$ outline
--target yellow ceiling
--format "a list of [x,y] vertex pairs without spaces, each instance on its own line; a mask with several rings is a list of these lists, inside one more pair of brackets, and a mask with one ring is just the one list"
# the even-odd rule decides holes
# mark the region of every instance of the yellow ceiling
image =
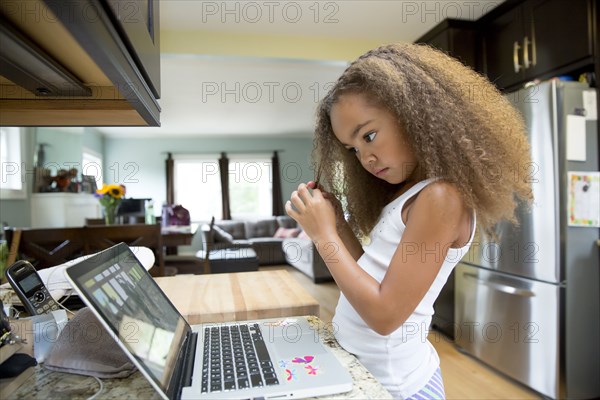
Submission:
[[174,54],[195,54],[225,56],[235,56],[267,58],[350,61],[367,51],[382,44],[380,41],[370,40],[342,39],[338,38],[264,34],[254,33],[250,34],[246,33],[207,31],[161,31],[161,53]]

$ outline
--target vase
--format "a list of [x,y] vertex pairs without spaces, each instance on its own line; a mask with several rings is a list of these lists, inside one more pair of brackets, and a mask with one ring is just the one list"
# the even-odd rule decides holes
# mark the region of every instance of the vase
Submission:
[[115,225],[116,221],[118,206],[105,206],[107,207],[103,207],[103,211],[105,223],[107,225]]

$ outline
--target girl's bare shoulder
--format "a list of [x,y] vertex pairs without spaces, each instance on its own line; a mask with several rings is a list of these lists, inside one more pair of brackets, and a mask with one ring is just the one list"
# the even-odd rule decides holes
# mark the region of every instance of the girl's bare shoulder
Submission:
[[424,188],[422,190],[419,196],[423,195],[430,201],[443,202],[454,201],[458,202],[463,203],[463,198],[460,192],[456,186],[449,182],[442,180],[438,180],[431,183]]
[[414,202],[413,209],[425,211],[431,216],[445,216],[449,217],[449,212],[459,217],[466,209],[466,205],[463,196],[456,186],[449,182],[440,180],[431,183],[421,190]]

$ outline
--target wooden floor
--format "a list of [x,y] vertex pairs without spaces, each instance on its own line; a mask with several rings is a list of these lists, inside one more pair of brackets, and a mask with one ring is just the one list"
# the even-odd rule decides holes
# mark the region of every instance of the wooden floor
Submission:
[[[451,341],[439,332],[434,331],[430,333],[429,339],[436,349],[441,359],[441,369],[444,380],[447,399],[542,399],[539,395],[523,386],[499,374],[475,359],[458,351]],[[325,322],[331,322],[339,296],[339,290],[334,282],[314,284],[310,278],[294,268],[289,266],[278,266],[276,267],[265,267],[259,269],[269,269],[278,268],[285,269],[320,303],[320,318]]]

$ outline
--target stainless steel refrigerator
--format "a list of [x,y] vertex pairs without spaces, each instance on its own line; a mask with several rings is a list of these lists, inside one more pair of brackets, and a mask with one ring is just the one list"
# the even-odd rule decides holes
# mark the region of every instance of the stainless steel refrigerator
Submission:
[[[569,226],[568,221],[568,171],[598,171],[598,139],[597,120],[585,120],[585,132],[567,129],[567,116],[584,114],[584,90],[589,89],[587,84],[551,80],[507,95],[526,119],[533,163],[528,169],[508,173],[526,174],[532,178],[535,200],[530,210],[518,208],[519,228],[505,223],[497,226],[498,239],[492,243],[480,237],[456,269],[455,317],[455,341],[459,347],[499,371],[549,398],[588,399],[600,397],[600,305],[599,228]],[[585,146],[585,161],[567,160],[567,138],[569,134],[572,146]]]

